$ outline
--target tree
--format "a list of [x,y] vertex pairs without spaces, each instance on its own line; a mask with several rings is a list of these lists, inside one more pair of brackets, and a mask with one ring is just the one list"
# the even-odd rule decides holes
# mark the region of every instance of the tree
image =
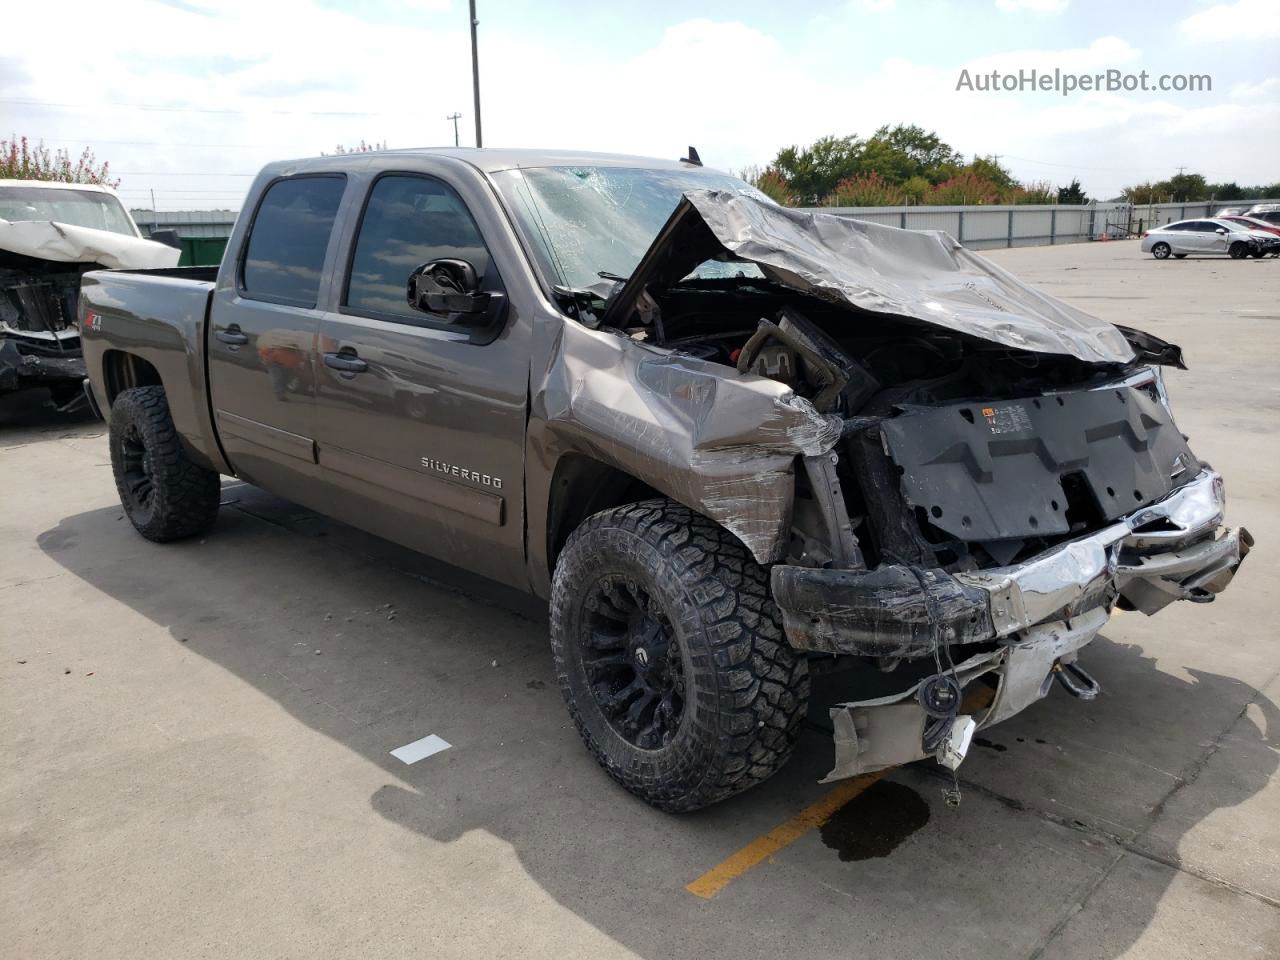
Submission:
[[1170,178],[1166,183],[1174,202],[1189,202],[1209,199],[1209,192],[1205,177],[1199,174],[1189,174],[1180,174]]
[[102,185],[114,188],[119,185],[119,179],[110,179],[108,163],[98,164],[94,155],[87,146],[74,161],[69,151],[60,148],[51,153],[42,141],[33,147],[27,137],[13,135],[11,140],[0,140],[0,179],[19,179]]
[[1016,186],[1005,198],[1006,202],[1017,204],[1052,204],[1057,202],[1057,192],[1049,181],[1032,181]]
[[866,143],[863,152],[863,170],[878,173],[892,181],[900,183],[917,176],[926,178],[932,183],[937,183],[955,174],[963,163],[963,156],[933,133],[918,126],[900,124],[893,127],[881,126]]
[[1074,178],[1069,185],[1057,189],[1057,203],[1062,204],[1083,205],[1088,203],[1089,199],[1082,188],[1078,178]]
[[877,173],[871,172],[842,180],[824,200],[824,204],[834,206],[860,207],[865,206],[895,206],[904,204],[906,200],[905,192],[898,186],[891,183]]
[[791,146],[780,150],[770,166],[785,179],[796,198],[802,203],[816,203],[832,191],[839,182],[861,172],[861,157],[864,145],[855,134],[842,137],[829,136],[821,138],[808,147]]
[[375,142],[370,144],[361,139],[358,146],[352,147],[347,147],[342,144],[337,144],[333,154],[330,154],[322,151],[321,156],[352,154],[377,151],[388,149],[385,141],[381,143]]
[[991,204],[1000,202],[1007,189],[994,181],[980,175],[972,167],[967,169],[938,185],[924,198],[923,203],[933,205],[958,205]]
[[966,169],[980,179],[986,180],[996,185],[1003,191],[1009,191],[1019,187],[1018,182],[1006,168],[999,164],[998,160],[992,157],[976,157]]

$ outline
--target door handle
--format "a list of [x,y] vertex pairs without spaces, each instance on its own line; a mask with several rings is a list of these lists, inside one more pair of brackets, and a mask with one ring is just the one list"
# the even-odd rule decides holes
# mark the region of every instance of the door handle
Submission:
[[248,336],[241,331],[238,325],[233,324],[224,330],[217,330],[214,335],[218,340],[224,343],[235,346],[243,345],[247,344],[249,340]]
[[339,352],[341,353],[324,353],[324,362],[326,366],[350,374],[362,373],[368,370],[368,363],[353,353]]

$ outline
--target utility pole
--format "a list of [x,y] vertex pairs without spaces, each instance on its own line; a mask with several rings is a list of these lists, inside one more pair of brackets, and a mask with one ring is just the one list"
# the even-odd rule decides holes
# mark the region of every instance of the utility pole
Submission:
[[473,91],[474,103],[476,148],[482,147],[482,135],[480,101],[480,90],[477,35],[478,20],[476,14],[476,0],[470,0],[469,4],[470,12],[471,45],[472,55]]
[[1178,176],[1182,176],[1186,168],[1185,166],[1179,166],[1176,168],[1178,172]]
[[459,112],[454,112],[446,117],[447,120],[453,121],[455,133],[455,147],[459,146],[458,120],[461,116]]

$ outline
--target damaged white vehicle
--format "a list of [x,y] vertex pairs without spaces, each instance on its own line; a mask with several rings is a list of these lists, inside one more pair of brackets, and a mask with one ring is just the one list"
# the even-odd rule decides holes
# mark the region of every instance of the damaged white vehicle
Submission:
[[0,180],[0,396],[31,387],[48,387],[55,404],[66,410],[85,402],[82,389],[85,373],[76,318],[76,307],[82,273],[90,269],[173,267],[180,257],[179,249],[142,238],[136,225],[113,191],[103,186],[24,180]]

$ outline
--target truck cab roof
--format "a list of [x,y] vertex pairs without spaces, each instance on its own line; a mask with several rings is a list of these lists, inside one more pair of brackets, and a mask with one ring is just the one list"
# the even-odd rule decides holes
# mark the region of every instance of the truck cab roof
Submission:
[[615,153],[546,149],[449,147],[421,147],[341,154],[314,158],[301,158],[268,164],[263,170],[273,174],[305,163],[309,169],[347,169],[364,165],[373,159],[385,162],[389,159],[409,156],[440,157],[460,160],[488,174],[520,167],[580,166],[683,170],[700,169],[699,165],[680,160]]

